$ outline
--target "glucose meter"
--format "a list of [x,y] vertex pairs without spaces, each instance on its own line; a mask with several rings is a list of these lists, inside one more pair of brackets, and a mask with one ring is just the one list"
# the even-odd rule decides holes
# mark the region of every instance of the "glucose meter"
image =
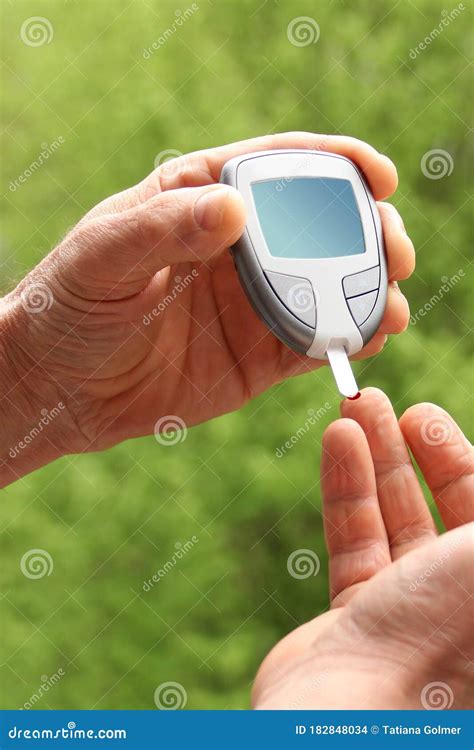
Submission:
[[279,339],[296,351],[318,359],[329,359],[339,389],[344,396],[353,397],[359,392],[347,357],[362,349],[378,329],[385,309],[387,289],[387,267],[380,218],[374,199],[362,174],[351,160],[331,153],[305,150],[280,150],[253,153],[236,157],[227,162],[222,169],[221,182],[236,188],[242,195],[247,211],[247,221],[244,232],[232,249],[235,265],[242,285],[256,313]]

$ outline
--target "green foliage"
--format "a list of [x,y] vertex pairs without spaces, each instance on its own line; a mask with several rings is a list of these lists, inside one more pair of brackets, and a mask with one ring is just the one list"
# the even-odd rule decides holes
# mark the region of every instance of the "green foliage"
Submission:
[[[432,400],[444,406],[468,429],[470,393],[468,255],[472,245],[468,207],[469,54],[467,9],[413,60],[409,53],[439,24],[445,4],[440,0],[353,2],[206,0],[148,60],[142,54],[176,20],[177,5],[165,2],[28,0],[3,6],[4,155],[3,288],[10,288],[95,202],[140,180],[153,166],[156,155],[166,148],[186,152],[265,133],[294,129],[348,134],[367,140],[397,163],[401,183],[394,200],[418,249],[417,271],[403,286],[414,312],[423,307],[442,285],[441,277],[464,270],[466,276],[402,336],[390,341],[382,355],[355,367],[361,385],[378,385],[390,395],[399,413],[415,401]],[[338,415],[337,399],[330,375],[325,371],[281,384],[239,412],[192,429],[183,443],[165,448],[151,438],[128,442],[105,453],[64,458],[5,490],[2,509],[4,656],[2,708],[19,708],[39,687],[43,678],[63,669],[66,675],[35,704],[42,708],[154,708],[153,692],[161,682],[176,681],[186,687],[189,708],[248,707],[250,684],[260,660],[281,635],[328,607],[327,578],[317,472],[323,428]],[[287,555],[300,547],[315,550],[323,561],[318,577],[298,581],[287,574]],[[31,581],[20,573],[20,557],[31,548],[45,548],[55,561],[51,576]],[[446,149],[455,161],[452,174],[436,181],[425,178],[419,166],[424,153],[434,148]],[[314,17],[321,30],[316,44],[298,48],[287,40],[287,25],[297,15]],[[52,42],[36,48],[20,40],[21,24],[32,15],[47,17],[55,30]],[[37,158],[43,146],[61,137],[66,142],[24,183],[13,192],[8,186]],[[280,459],[274,452],[327,400],[332,408]],[[199,540],[149,592],[141,588],[194,534]]]

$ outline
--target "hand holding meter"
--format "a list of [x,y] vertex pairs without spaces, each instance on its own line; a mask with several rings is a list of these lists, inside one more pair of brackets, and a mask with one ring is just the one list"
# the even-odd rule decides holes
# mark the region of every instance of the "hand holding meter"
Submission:
[[363,348],[377,331],[384,313],[387,291],[387,268],[380,219],[376,205],[366,181],[352,161],[334,154],[304,150],[280,150],[254,153],[232,158],[222,168],[221,181],[239,190],[247,208],[247,223],[243,234],[232,250],[240,280],[255,311],[277,337],[296,351],[318,359],[329,359],[340,393],[352,398],[359,392],[347,358]]

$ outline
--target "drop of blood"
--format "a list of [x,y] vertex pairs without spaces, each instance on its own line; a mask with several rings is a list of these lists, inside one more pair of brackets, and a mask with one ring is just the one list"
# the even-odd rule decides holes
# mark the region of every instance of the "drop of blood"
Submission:
[[356,400],[361,397],[361,395],[360,390],[356,395],[352,397],[348,397],[349,400]]

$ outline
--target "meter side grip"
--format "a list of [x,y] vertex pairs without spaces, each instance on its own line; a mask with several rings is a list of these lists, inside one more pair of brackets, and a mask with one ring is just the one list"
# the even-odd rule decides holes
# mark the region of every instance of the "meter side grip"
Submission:
[[315,330],[297,319],[279,300],[265,276],[255,253],[246,229],[242,236],[232,249],[235,266],[244,289],[251,305],[258,316],[262,318],[274,334],[285,344],[299,353],[306,354],[314,338]]

